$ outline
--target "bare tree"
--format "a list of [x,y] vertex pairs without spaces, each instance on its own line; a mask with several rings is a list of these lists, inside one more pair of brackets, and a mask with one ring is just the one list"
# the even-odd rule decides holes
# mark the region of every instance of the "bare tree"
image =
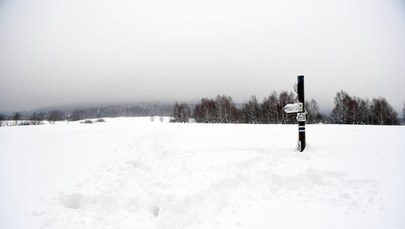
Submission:
[[307,114],[307,123],[310,124],[318,123],[322,122],[323,118],[322,113],[321,115],[319,107],[317,103],[314,99],[311,99],[310,102],[306,102],[305,106]]
[[216,98],[215,102],[217,114],[217,122],[222,123],[229,123],[235,121],[235,115],[238,115],[235,113],[236,109],[231,97],[229,96],[221,95],[223,96],[218,95]]
[[350,123],[349,118],[350,103],[352,99],[349,95],[349,94],[342,90],[343,91],[337,92],[337,93],[334,99],[334,102],[335,106],[332,111],[330,117],[333,123],[340,124],[346,124]]
[[21,118],[21,114],[18,112],[16,112],[13,117],[14,122],[15,120],[15,124],[17,127],[18,123],[18,122]]
[[174,107],[174,112],[173,117],[174,115],[174,121],[177,122],[181,122],[186,123],[184,122],[189,122],[189,120],[191,116],[191,112],[189,106],[185,103],[181,103],[180,105],[176,102],[175,106]]
[[364,100],[360,98],[348,96],[346,101],[344,105],[347,106],[346,121],[347,124],[364,124],[367,117],[368,111],[368,109]]
[[59,110],[53,110],[49,112],[47,120],[52,123],[54,123],[56,121],[61,121],[65,119],[64,116],[63,112]]
[[39,113],[33,113],[29,119],[30,119],[32,125],[38,125],[42,124],[42,123],[45,118],[45,114],[41,112]]
[[81,117],[82,115],[80,111],[79,110],[75,110],[71,113],[70,117],[70,121],[77,121],[82,119]]
[[2,114],[0,114],[0,127],[2,126],[4,119],[5,121],[5,116]]
[[398,116],[397,118],[397,113],[387,101],[385,98],[381,97],[377,99],[373,98],[370,109],[372,116],[372,120],[373,124],[378,125],[398,125],[399,123]]
[[286,114],[283,109],[287,104],[294,103],[295,100],[296,102],[296,96],[294,93],[285,91],[282,91],[279,95],[278,111],[279,115],[281,118],[281,123],[286,124],[290,123],[294,123],[295,119],[295,116]]
[[178,102],[176,102],[173,109],[173,116],[174,122],[179,122],[180,116],[180,104],[179,106]]
[[215,101],[210,99],[204,98],[203,98],[200,103],[196,105],[193,112],[193,116],[196,121],[196,122],[211,123],[215,123],[217,119],[216,114],[217,116],[217,110]]
[[245,118],[246,123],[255,124],[261,123],[260,122],[261,117],[260,119],[261,114],[260,107],[255,96],[251,96],[250,100],[245,104],[243,106],[243,111]]
[[264,99],[262,104],[261,105],[261,122],[266,124],[275,123],[280,123],[281,121],[280,115],[278,111],[279,104],[277,91],[276,93],[275,90],[271,95]]

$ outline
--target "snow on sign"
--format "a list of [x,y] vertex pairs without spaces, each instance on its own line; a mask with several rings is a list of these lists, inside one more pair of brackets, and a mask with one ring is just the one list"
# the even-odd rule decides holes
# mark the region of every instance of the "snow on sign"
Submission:
[[300,74],[297,78],[297,83],[298,84],[294,85],[294,90],[297,92],[298,96],[298,103],[291,104],[287,104],[283,109],[285,113],[297,113],[298,128],[299,136],[298,145],[298,149],[301,153],[305,148],[306,144],[305,135],[305,129],[306,115],[304,101],[305,103],[304,92],[304,76]]
[[293,104],[287,104],[283,109],[285,113],[295,113],[302,112],[303,110],[303,104],[301,103],[295,103]]
[[298,117],[301,115],[298,115],[296,119],[301,118],[301,120],[298,120],[298,132],[299,136],[298,145],[298,149],[301,153],[304,150],[306,145],[305,128],[306,117],[305,113],[305,107],[304,102],[305,104],[304,87],[304,77],[303,75],[299,75],[297,78],[297,87],[298,101],[303,104],[302,109],[300,112],[305,114],[300,116],[302,117]]
[[296,118],[298,122],[306,122],[307,118],[306,120],[306,113],[297,113],[297,117]]

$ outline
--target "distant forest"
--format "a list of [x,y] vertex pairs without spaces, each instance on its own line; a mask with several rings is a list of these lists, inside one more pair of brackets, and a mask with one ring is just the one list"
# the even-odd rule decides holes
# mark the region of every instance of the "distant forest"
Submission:
[[14,125],[37,125],[41,124],[45,121],[53,122],[60,121],[76,121],[90,119],[96,119],[106,117],[134,117],[157,116],[171,116],[173,113],[173,104],[142,103],[143,104],[136,104],[114,105],[96,107],[76,108],[44,109],[40,111],[30,112],[18,112],[8,115],[0,114],[0,126],[2,125],[2,121],[6,120],[10,120],[14,121]]
[[[150,103],[117,105],[83,108],[75,108],[53,109],[31,112],[18,112],[8,115],[4,114],[0,114],[0,126],[4,125],[5,120],[14,121],[12,125],[37,125],[47,121],[52,123],[58,121],[76,121],[90,119],[96,119],[106,117],[129,117],[162,116],[172,116],[172,122],[223,123],[271,124],[289,124],[296,123],[296,115],[284,113],[283,108],[287,104],[298,102],[296,93],[286,91],[274,92],[259,102],[255,96],[251,96],[247,102],[240,104],[235,103],[230,96],[223,95],[219,95],[214,99],[204,98],[197,104],[178,103],[172,104],[164,104]],[[307,123],[311,124],[320,123],[343,124],[372,125],[399,125],[400,121],[397,113],[385,98],[382,97],[370,99],[351,96],[345,91],[341,91],[336,93],[334,100],[334,107],[329,115],[321,114],[318,104],[314,99],[305,102],[305,109],[307,113]],[[405,120],[405,104],[404,102],[403,115],[402,119]]]
[[[260,103],[254,95],[247,102],[240,105],[236,105],[230,96],[219,95],[214,99],[202,98],[201,102],[192,107],[185,103],[176,103],[174,107],[173,118],[173,122],[188,122],[192,120],[199,123],[238,123],[261,124],[290,124],[296,122],[296,114],[287,114],[283,111],[284,105],[297,102],[297,94],[292,92],[283,91],[279,93],[274,92],[266,98]],[[357,97],[353,97],[344,91],[341,91],[336,94],[334,101],[334,107],[329,116],[320,113],[318,103],[313,99],[305,102],[305,109],[307,113],[307,123],[311,124],[318,123],[349,124],[378,125],[400,125],[397,113],[387,101],[384,97],[369,99],[365,99]],[[405,120],[405,105],[404,103],[403,113]]]

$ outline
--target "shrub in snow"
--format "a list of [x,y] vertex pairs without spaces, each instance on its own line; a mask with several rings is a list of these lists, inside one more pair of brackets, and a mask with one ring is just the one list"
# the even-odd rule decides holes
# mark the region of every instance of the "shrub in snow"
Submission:
[[30,123],[32,125],[41,125],[44,123],[42,121],[38,120],[31,120]]
[[27,126],[32,124],[28,121],[21,121],[21,122],[17,124],[20,126]]

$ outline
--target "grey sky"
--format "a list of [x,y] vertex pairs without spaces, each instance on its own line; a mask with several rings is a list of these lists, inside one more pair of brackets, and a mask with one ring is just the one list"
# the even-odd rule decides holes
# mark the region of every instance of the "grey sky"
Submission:
[[336,92],[343,89],[352,95],[369,98],[383,96],[400,112],[405,97],[405,0],[313,0],[309,1],[291,0],[205,0],[201,1],[183,0],[1,0],[0,5],[0,112],[31,109],[55,104],[76,103],[120,102],[145,100],[172,101],[190,101],[222,94],[230,95],[236,102],[245,102],[252,94],[261,99],[272,91],[291,90],[298,74],[306,75],[306,99],[315,98],[323,109],[331,109]]

